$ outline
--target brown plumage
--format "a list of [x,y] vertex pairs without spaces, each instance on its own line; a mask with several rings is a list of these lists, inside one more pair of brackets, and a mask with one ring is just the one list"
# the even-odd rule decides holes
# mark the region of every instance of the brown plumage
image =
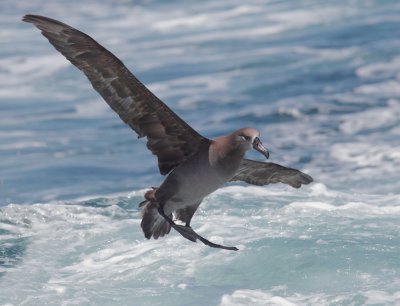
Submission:
[[[139,205],[142,209],[142,219],[141,226],[146,238],[158,238],[170,233],[171,226],[186,238],[192,241],[199,240],[212,247],[234,250],[238,248],[218,245],[211,242],[194,232],[190,226],[191,219],[205,196],[216,190],[228,181],[242,181],[256,185],[264,185],[281,182],[297,188],[313,181],[310,176],[295,169],[288,168],[275,164],[243,159],[247,150],[255,149],[268,158],[269,154],[259,141],[259,132],[252,128],[242,128],[229,135],[210,140],[200,135],[151,92],[126,68],[122,62],[88,35],[61,22],[47,17],[32,15],[25,15],[23,21],[34,24],[57,50],[86,75],[93,87],[119,116],[128,125],[137,133],[138,137],[147,137],[147,148],[157,157],[161,175],[168,175],[160,187],[149,190],[145,195],[145,200]],[[171,219],[174,215],[179,220],[184,222],[186,226],[178,225]]]
[[128,70],[120,60],[90,37],[82,32],[56,20],[42,16],[26,15],[22,20],[34,24],[57,50],[86,75],[93,87],[122,119],[127,124],[141,137],[147,137],[147,146],[158,159],[159,170],[162,175],[166,175],[176,166],[193,154],[201,143],[209,141],[193,129],[150,91]]
[[295,188],[300,188],[302,184],[307,184],[312,182],[312,178],[308,175],[296,169],[290,168],[285,167],[277,164],[257,161],[247,159],[243,159],[238,170],[237,171],[231,181],[243,181],[247,183],[259,186],[268,185],[266,184],[282,183],[287,184]]

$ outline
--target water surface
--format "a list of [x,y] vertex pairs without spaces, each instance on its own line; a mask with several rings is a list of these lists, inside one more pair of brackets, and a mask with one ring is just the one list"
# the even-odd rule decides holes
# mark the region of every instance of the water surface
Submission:
[[[396,1],[227,1],[84,1],[28,3],[6,0],[1,2],[0,39],[0,303],[15,305],[365,305],[400,305],[400,234],[400,102],[400,3]],[[244,126],[253,126],[261,131],[261,138],[271,151],[271,161],[300,169],[313,176],[316,182],[298,190],[282,185],[262,187],[230,185],[207,197],[193,221],[193,228],[215,242],[239,246],[240,252],[220,251],[186,241],[173,232],[165,239],[146,241],[140,230],[140,213],[137,207],[147,187],[161,183],[155,159],[136,136],[109,108],[82,74],[55,51],[37,29],[19,20],[26,13],[42,14],[65,22],[89,34],[114,53],[159,97],[203,135],[212,138]],[[263,159],[255,152],[248,157]]]

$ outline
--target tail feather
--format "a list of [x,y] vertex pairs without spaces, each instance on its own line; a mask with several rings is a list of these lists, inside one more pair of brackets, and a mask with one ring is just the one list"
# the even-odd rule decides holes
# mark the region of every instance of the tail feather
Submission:
[[170,224],[158,213],[158,202],[147,201],[141,202],[140,207],[142,207],[142,218],[141,227],[146,238],[149,239],[152,237],[155,239],[162,237],[170,232],[171,228]]

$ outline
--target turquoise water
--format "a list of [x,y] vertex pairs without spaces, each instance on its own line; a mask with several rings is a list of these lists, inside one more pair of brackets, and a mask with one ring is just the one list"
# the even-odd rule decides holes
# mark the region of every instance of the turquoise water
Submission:
[[[400,305],[400,89],[400,4],[396,1],[188,1],[60,1],[29,3],[7,0],[0,2],[0,255],[0,304],[11,305],[392,305]],[[146,189],[161,182],[155,159],[147,150],[144,143],[109,109],[82,74],[53,49],[36,28],[19,20],[26,13],[42,14],[65,22],[89,34],[117,55],[158,96],[203,135],[212,138],[244,126],[253,126],[261,131],[261,139],[271,152],[271,161],[300,169],[313,176],[315,183],[297,190],[283,185],[260,187],[230,184],[208,197],[195,215],[192,227],[214,242],[239,246],[240,252],[220,251],[186,241],[173,232],[165,239],[146,241],[140,230],[140,212],[137,207]],[[248,157],[260,159],[259,154],[251,153]]]

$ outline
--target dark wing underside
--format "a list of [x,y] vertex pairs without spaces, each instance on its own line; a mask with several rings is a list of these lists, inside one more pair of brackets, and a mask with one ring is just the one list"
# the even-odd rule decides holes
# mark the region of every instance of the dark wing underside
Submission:
[[298,188],[303,184],[310,184],[313,180],[310,176],[300,171],[295,169],[289,168],[276,164],[272,163],[268,163],[244,159],[235,175],[230,181],[243,181],[251,184],[260,186],[269,184],[278,183],[282,183],[287,184],[293,187]]
[[33,15],[25,15],[23,21],[34,24],[57,50],[67,58],[71,63],[84,72],[94,88],[120,117],[127,124],[141,137],[147,137],[147,146],[153,154],[157,156],[160,173],[164,175],[168,173],[176,166],[195,153],[201,144],[210,141],[200,135],[170,109],[140,82],[124,65],[121,61],[89,36],[61,22],[46,17]]

